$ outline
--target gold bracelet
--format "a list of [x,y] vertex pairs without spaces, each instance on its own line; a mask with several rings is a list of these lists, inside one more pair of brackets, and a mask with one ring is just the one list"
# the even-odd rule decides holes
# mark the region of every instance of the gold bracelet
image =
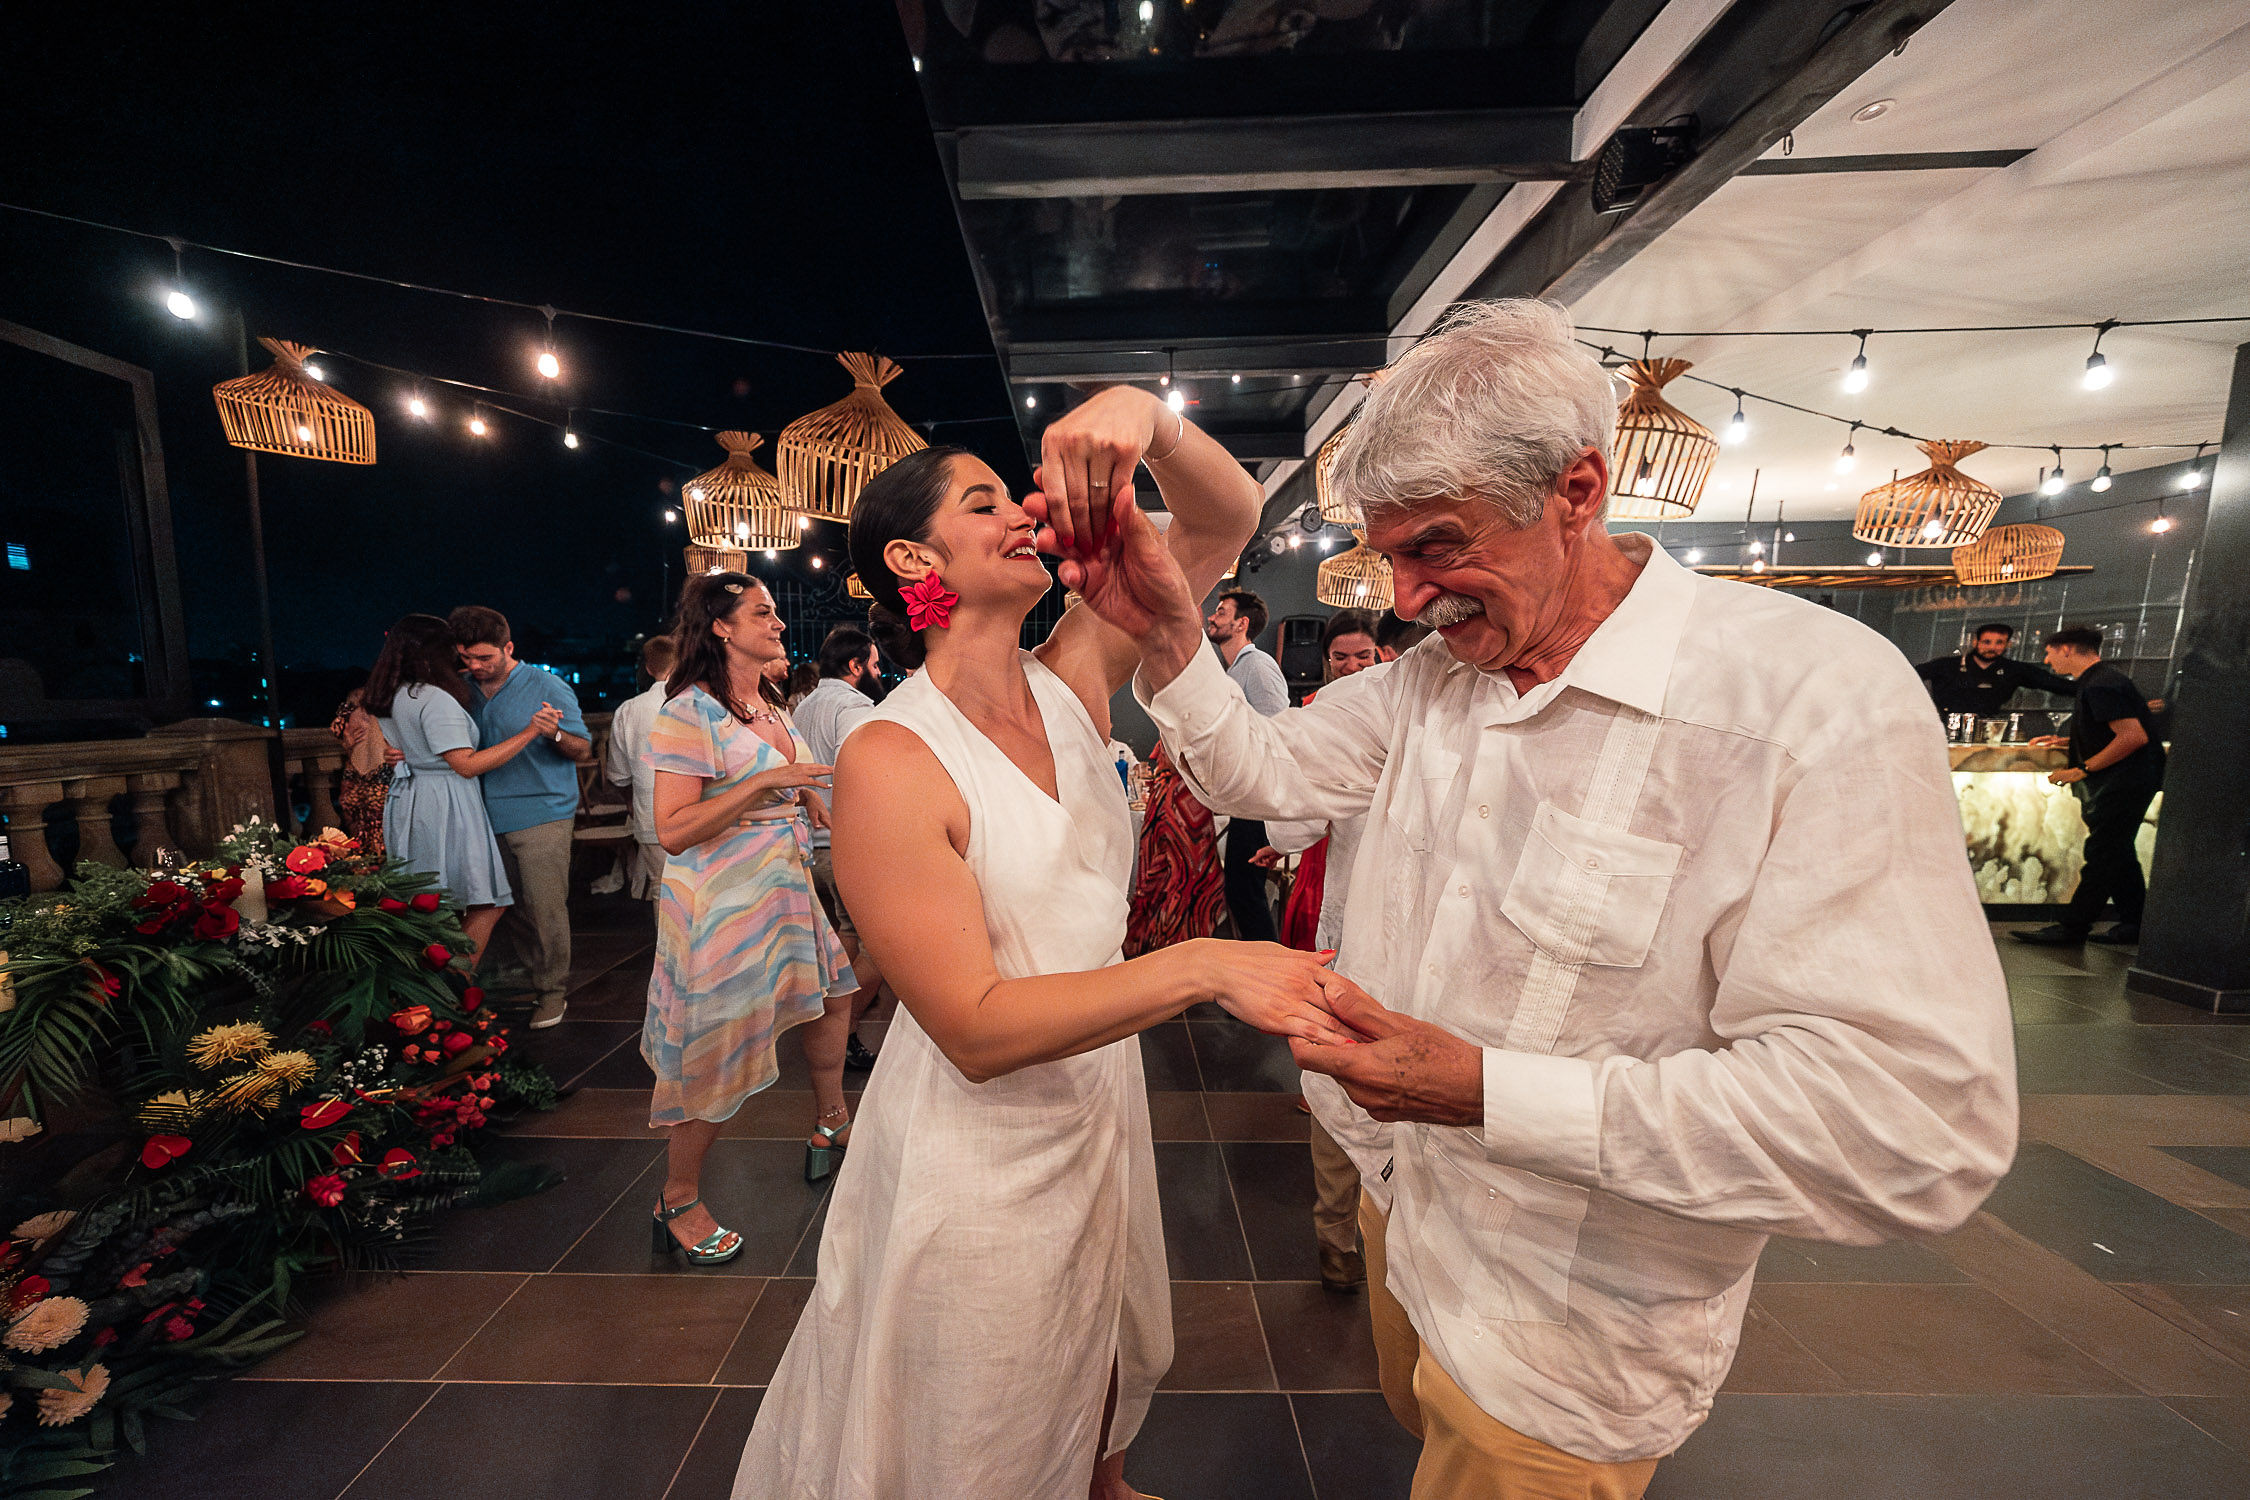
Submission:
[[1173,443],[1163,455],[1144,454],[1144,460],[1148,462],[1159,462],[1167,460],[1174,455],[1184,438],[1185,421],[1183,412],[1174,412],[1178,425]]

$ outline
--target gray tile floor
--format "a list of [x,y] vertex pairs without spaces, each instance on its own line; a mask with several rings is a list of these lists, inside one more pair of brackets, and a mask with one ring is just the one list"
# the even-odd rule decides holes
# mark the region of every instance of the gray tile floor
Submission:
[[[1854,1248],[1776,1241],[1764,1256],[1740,1355],[1709,1423],[1657,1471],[1656,1500],[1981,1500],[2250,1495],[2250,1029],[2122,991],[2123,954],[2026,950],[2001,940],[2019,1024],[2025,1143],[2014,1173],[1968,1227],[1933,1244]],[[570,1020],[531,1043],[574,1092],[557,1112],[519,1123],[497,1149],[563,1167],[568,1180],[542,1197],[452,1217],[414,1274],[328,1290],[303,1341],[213,1396],[196,1424],[154,1432],[151,1458],[123,1465],[104,1487],[114,1495],[324,1500],[476,1494],[480,1500],[712,1500],[725,1494],[764,1385],[809,1294],[826,1196],[801,1182],[796,1144],[811,1109],[800,1059],[731,1123],[713,1156],[709,1196],[752,1246],[734,1266],[701,1273],[650,1256],[643,1221],[657,1170],[636,1036],[650,953],[644,913],[613,902],[585,911]],[[1285,1052],[1257,1034],[1202,1012],[1144,1037],[1180,1352],[1133,1453],[1128,1477],[1165,1500],[1373,1500],[1405,1494],[1416,1451],[1376,1395],[1364,1298],[1329,1295],[1314,1279],[1308,1154]]]

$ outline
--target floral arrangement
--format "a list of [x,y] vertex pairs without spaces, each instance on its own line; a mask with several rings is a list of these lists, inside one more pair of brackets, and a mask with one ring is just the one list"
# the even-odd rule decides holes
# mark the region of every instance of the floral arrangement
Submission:
[[552,1106],[556,1091],[541,1069],[510,1058],[510,1035],[454,953],[465,945],[457,913],[426,877],[366,857],[338,830],[300,839],[256,818],[232,831],[211,860],[144,872],[80,865],[70,890],[0,906],[0,1141],[30,1141],[56,1108],[93,1115],[116,1144],[70,1174],[79,1185],[97,1163],[96,1191],[13,1205],[23,1216],[0,1250],[0,1496],[41,1491],[104,1469],[121,1444],[140,1448],[144,1414],[176,1415],[180,1397],[296,1336],[283,1326],[294,1279],[320,1269],[392,1265],[443,1208],[534,1192],[554,1179],[540,1168],[480,1168],[470,1144],[499,1110]]

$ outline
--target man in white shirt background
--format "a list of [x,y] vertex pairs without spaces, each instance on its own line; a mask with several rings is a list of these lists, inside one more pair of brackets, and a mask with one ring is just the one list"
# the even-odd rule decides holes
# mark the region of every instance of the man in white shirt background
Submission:
[[613,785],[630,788],[629,824],[634,842],[627,889],[633,897],[653,901],[660,897],[665,853],[657,839],[653,801],[654,772],[646,760],[653,723],[665,700],[667,680],[676,661],[676,645],[670,636],[660,635],[649,638],[642,647],[641,666],[652,680],[650,687],[614,709],[604,757],[604,778]]
[[[819,656],[819,681],[793,711],[796,725],[816,763],[832,766],[848,734],[873,713],[883,689],[876,643],[863,629],[839,624],[825,638]],[[873,1056],[857,1034],[856,1028],[877,995],[881,978],[872,955],[863,953],[852,921],[836,888],[832,872],[829,829],[818,825],[813,829],[811,869],[815,891],[851,958],[860,987],[850,998],[845,1064],[856,1071],[872,1067]],[[817,1026],[807,1039],[825,1046],[827,1031]]]
[[[1253,591],[1237,589],[1222,593],[1204,623],[1205,633],[1248,703],[1260,714],[1276,715],[1290,706],[1287,683],[1276,659],[1255,644],[1270,619],[1266,603]],[[1224,829],[1223,890],[1238,939],[1273,942],[1278,938],[1264,872],[1253,860],[1268,845],[1262,821],[1234,817]]]
[[1143,646],[1137,691],[1199,798],[1266,818],[1366,818],[1336,967],[1374,998],[1336,1005],[1365,1044],[1297,1050],[1314,1107],[1391,1203],[1365,1206],[1371,1303],[1386,1398],[1423,1444],[1414,1497],[1633,1497],[1706,1416],[1733,1357],[1759,1253],[1769,1234],[1861,1244],[1951,1230],[1975,1210],[2012,1160],[2017,1126],[2010,1009],[1965,857],[1940,729],[1914,671],[1888,643],[1849,619],[1784,594],[1688,573],[1644,536],[1610,537],[1603,525],[1615,392],[1558,307],[1516,300],[1466,307],[1401,360],[1361,408],[1330,477],[1393,565],[1396,608],[1439,632],[1386,668],[1330,685],[1310,707],[1262,717],[1200,648],[1194,603],[1150,528],[1125,513],[1103,546],[1063,564],[1064,581]]

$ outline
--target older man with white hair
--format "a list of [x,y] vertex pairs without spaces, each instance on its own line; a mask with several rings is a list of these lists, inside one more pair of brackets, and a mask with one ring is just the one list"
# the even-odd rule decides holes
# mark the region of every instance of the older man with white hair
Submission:
[[1612,538],[1603,525],[1615,391],[1557,307],[1510,300],[1466,307],[1404,357],[1364,405],[1338,456],[1331,484],[1365,511],[1368,544],[1391,559],[1397,610],[1439,636],[1270,720],[1252,711],[1203,646],[1197,602],[1138,514],[1049,487],[1065,581],[1143,645],[1138,689],[1182,773],[1211,807],[1269,820],[1367,817],[1336,967],[1373,997],[1338,1006],[1364,1044],[1297,1048],[1320,1117],[1360,1162],[1373,1200],[1363,1205],[1383,1385],[1394,1414],[1424,1438],[1414,1497],[1632,1497],[1708,1413],[1733,1356],[1761,1247],[1772,1233],[1858,1244],[1951,1230],[1972,1214],[2013,1158],[2017,1109],[2006,989],[1966,862],[1941,736],[1913,670],[1890,644],[1849,619],[1783,593],[1693,575],[1640,534]]

